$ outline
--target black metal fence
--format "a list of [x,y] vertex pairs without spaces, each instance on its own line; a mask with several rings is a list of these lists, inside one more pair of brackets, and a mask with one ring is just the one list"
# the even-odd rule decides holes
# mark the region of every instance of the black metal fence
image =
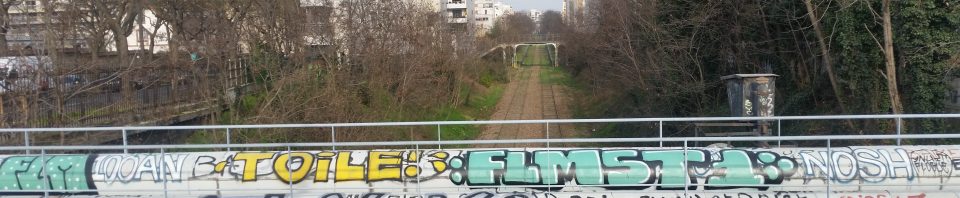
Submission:
[[4,76],[0,90],[0,127],[64,127],[87,126],[106,126],[148,124],[162,124],[183,114],[195,113],[213,108],[220,108],[227,99],[227,93],[239,87],[246,85],[250,80],[247,68],[248,63],[247,59],[237,59],[220,64],[216,64],[200,61],[174,67],[148,67],[116,71],[92,70],[64,75],[21,74]]

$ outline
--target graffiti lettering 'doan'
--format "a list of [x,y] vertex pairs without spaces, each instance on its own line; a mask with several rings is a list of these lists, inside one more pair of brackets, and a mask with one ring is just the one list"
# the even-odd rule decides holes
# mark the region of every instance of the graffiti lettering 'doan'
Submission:
[[[949,186],[960,181],[955,179],[960,168],[960,148],[953,146],[926,146],[922,147],[859,147],[837,148],[729,149],[705,148],[671,149],[657,148],[543,149],[388,150],[338,151],[155,153],[80,155],[22,155],[0,156],[0,195],[41,195],[45,192],[55,195],[162,195],[164,188],[179,196],[203,197],[209,195],[203,190],[224,189],[220,195],[287,195],[291,186],[297,195],[357,197],[372,195],[387,197],[411,197],[410,192],[437,197],[674,197],[679,193],[693,192],[694,197],[724,197],[733,189],[749,197],[817,197],[832,193],[836,196],[854,196],[850,192],[877,190],[885,193],[861,194],[865,196],[884,197],[931,196],[946,193],[942,188],[906,187],[911,185],[936,183]],[[398,189],[372,194],[367,189]],[[143,189],[136,192],[125,192],[121,189]],[[833,186],[830,193],[825,193],[827,184]],[[621,192],[650,192],[646,194],[616,193]]]

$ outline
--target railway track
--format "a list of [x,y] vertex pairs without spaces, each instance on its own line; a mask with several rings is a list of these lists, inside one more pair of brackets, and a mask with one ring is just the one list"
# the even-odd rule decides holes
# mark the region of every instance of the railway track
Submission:
[[[562,85],[558,85],[551,82],[544,81],[541,77],[546,76],[544,72],[551,66],[548,55],[548,50],[541,46],[523,49],[524,56],[518,62],[533,64],[533,66],[523,66],[514,71],[511,75],[511,80],[506,89],[503,96],[491,118],[495,120],[520,120],[543,119],[556,119],[571,118],[566,110]],[[493,140],[559,138],[572,137],[568,126],[539,124],[511,124],[509,125],[497,125],[485,127],[478,139]],[[483,147],[544,147],[549,145],[516,142],[512,143],[480,146]]]

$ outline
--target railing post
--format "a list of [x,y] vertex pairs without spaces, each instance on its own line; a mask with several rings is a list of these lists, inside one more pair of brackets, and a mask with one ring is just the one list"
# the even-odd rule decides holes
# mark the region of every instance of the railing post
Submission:
[[[832,170],[834,165],[833,164],[831,158],[832,160],[832,150],[831,139],[827,139],[827,153],[828,159],[826,159],[828,166],[826,167]],[[827,178],[825,179],[827,191],[826,189],[827,196],[825,197],[829,198],[831,194],[830,189],[831,191],[831,185],[833,178],[833,176],[832,171],[824,171],[827,172]]]
[[28,131],[24,131],[23,134],[24,140],[25,154],[31,154],[31,150],[29,149],[30,145],[29,133]]
[[[689,167],[688,154],[688,140],[686,139],[684,140],[683,151],[683,159],[682,159],[684,166],[684,196],[682,197],[687,198],[688,196],[688,191],[690,183]],[[706,156],[709,157],[711,156]]]
[[438,144],[438,149],[442,149],[442,145],[438,143],[442,141],[441,136],[441,125],[439,124],[437,124],[437,133],[436,133]]
[[166,163],[164,163],[165,151],[163,147],[161,147],[160,150],[160,159],[158,160],[160,165],[160,172],[161,170],[160,176],[163,183],[164,198],[169,197],[168,192],[167,180],[166,173]]
[[[290,145],[289,147],[288,145],[286,154],[287,156],[286,168],[288,171],[288,182],[290,197],[295,197],[294,195],[292,175],[292,164],[293,158]],[[306,163],[302,162],[301,166]]]
[[[335,135],[336,135],[334,126],[331,126],[331,143],[336,143]],[[336,181],[333,181],[333,191],[331,192],[336,193],[337,191],[337,185]],[[332,150],[335,155],[339,155],[337,152],[336,145],[332,145]],[[327,174],[329,174],[328,172]]]
[[122,138],[123,150],[124,154],[127,154],[128,152],[128,147],[127,149],[128,144],[127,135],[127,131],[126,129],[122,129]]
[[546,138],[548,141],[546,143],[547,148],[550,148],[550,127],[549,122],[547,122],[545,123],[546,127],[545,125],[546,131]]
[[777,142],[778,148],[783,146],[781,144],[782,140],[779,137],[783,136],[782,135],[781,130],[782,126],[781,123],[781,119],[777,119],[777,134],[778,138]]
[[226,128],[225,137],[226,135],[227,152],[230,152],[231,150],[231,145],[230,147],[231,141],[231,132],[230,128]]
[[901,117],[897,117],[896,120],[896,132],[898,137],[897,138],[897,144],[898,146],[901,145],[902,125],[902,119]]
[[37,189],[44,190],[43,192],[43,196],[44,198],[49,197],[49,193],[52,188],[52,184],[49,189],[48,187],[47,189],[43,189],[44,187],[39,185],[51,184],[50,179],[48,175],[48,173],[46,169],[46,156],[45,149],[41,149],[41,154],[40,158],[41,168],[41,172],[40,174],[46,182],[43,184],[38,184]]
[[[546,129],[548,129],[547,134],[547,151],[551,151],[550,142],[551,141],[549,137],[549,128]],[[548,192],[552,191],[552,185],[553,184],[549,183],[547,185]],[[552,158],[552,156],[548,156],[547,160],[547,164],[551,164]],[[527,150],[527,148],[524,148],[524,150]],[[526,177],[526,174],[523,176]],[[550,126],[548,125],[547,125],[548,127]],[[501,185],[503,185],[502,183]]]
[[664,121],[660,120],[658,125],[659,127],[658,133],[659,135],[659,146],[661,147],[665,146],[663,144],[663,122]]
[[415,153],[413,153],[417,155],[416,169],[416,173],[414,177],[416,177],[417,185],[417,193],[419,197],[423,197],[423,195],[421,191],[421,183],[420,178],[419,176],[422,170],[420,168],[421,156],[424,156],[420,154],[419,144],[415,144]]

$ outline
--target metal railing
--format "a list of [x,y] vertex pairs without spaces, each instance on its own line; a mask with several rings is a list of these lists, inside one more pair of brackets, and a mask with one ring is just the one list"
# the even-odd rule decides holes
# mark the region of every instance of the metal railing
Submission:
[[[55,74],[50,73],[34,74],[13,79],[0,79],[6,81],[8,90],[0,90],[0,127],[57,127],[125,125],[136,123],[159,122],[154,124],[160,124],[172,117],[207,107],[213,111],[220,107],[217,100],[240,97],[236,89],[242,89],[253,81],[248,71],[249,60],[237,59],[218,66],[180,68],[176,67],[142,67],[124,71],[138,77],[129,79],[129,92],[123,90],[122,80],[127,74],[108,69],[94,69],[66,72]],[[10,86],[10,82],[15,82],[31,86]],[[197,66],[201,63],[191,63]],[[229,92],[234,95],[224,95]]]
[[[236,125],[165,126],[131,126],[97,127],[45,128],[0,128],[0,133],[14,134],[22,133],[23,145],[1,145],[0,149],[5,151],[20,150],[70,150],[75,149],[112,150],[121,149],[126,152],[130,149],[191,148],[254,148],[286,146],[307,147],[366,145],[373,146],[393,146],[431,144],[435,145],[491,144],[516,143],[520,141],[527,143],[567,143],[639,142],[659,142],[660,147],[665,142],[714,141],[777,141],[828,140],[852,140],[881,139],[896,140],[897,145],[902,144],[902,139],[960,138],[960,131],[956,131],[952,134],[903,134],[904,119],[949,119],[956,123],[960,122],[960,114],[903,114],[899,115],[847,115],[801,116],[747,117],[705,117],[677,118],[630,118],[518,120],[460,121],[385,122],[349,123]],[[891,135],[873,135],[869,136],[851,135],[829,136],[783,136],[781,121],[814,121],[817,120],[887,120],[895,123],[895,130],[887,132]],[[775,135],[760,137],[665,137],[663,125],[671,123],[686,122],[720,122],[722,121],[765,121],[777,126]],[[593,123],[652,123],[658,126],[657,137],[605,138],[577,138],[563,139],[551,138],[550,125],[567,124],[590,124]],[[457,125],[514,125],[517,124],[543,124],[546,128],[544,139],[473,140],[443,140],[442,126]],[[336,142],[336,128],[353,127],[394,127],[397,126],[436,126],[436,141],[351,142]],[[230,142],[231,132],[240,129],[295,129],[298,128],[311,128],[330,129],[330,142],[294,143],[249,143],[239,144]],[[130,145],[128,141],[128,133],[132,131],[150,131],[152,130],[183,131],[206,130],[205,133],[216,133],[209,130],[222,130],[227,142],[213,144],[173,145]],[[113,131],[122,135],[122,145],[72,145],[50,146],[32,146],[31,134],[38,133],[83,132],[95,132]]]
[[[125,153],[135,150],[159,149],[160,155],[173,149],[203,149],[244,148],[255,149],[284,148],[288,154],[295,148],[306,147],[342,147],[353,147],[359,145],[374,147],[401,146],[410,146],[419,151],[426,145],[483,145],[513,143],[543,143],[549,148],[551,143],[652,143],[681,145],[685,156],[689,145],[694,142],[741,141],[825,141],[827,151],[832,153],[832,142],[843,140],[895,140],[899,146],[905,140],[942,139],[960,139],[960,133],[934,134],[903,134],[903,120],[922,119],[949,119],[953,121],[960,120],[960,114],[912,114],[908,115],[855,115],[809,116],[743,117],[664,118],[569,119],[535,120],[450,121],[345,123],[309,124],[230,125],[184,126],[129,126],[107,127],[43,128],[0,128],[0,133],[23,133],[23,145],[0,145],[0,152],[13,151],[36,152],[42,156],[49,155],[48,151],[86,150],[95,151],[116,151],[121,150]],[[864,119],[883,120],[895,123],[895,131],[890,131],[885,135],[829,135],[807,136],[781,136],[780,121],[828,120],[866,120]],[[777,136],[745,137],[665,137],[663,125],[671,123],[684,122],[722,122],[725,121],[765,121],[776,124]],[[658,125],[658,137],[598,138],[550,138],[550,126],[562,124],[589,124],[591,123],[649,123]],[[546,134],[545,138],[525,139],[470,140],[444,140],[442,126],[455,125],[514,125],[516,124],[544,124]],[[389,127],[392,126],[437,126],[437,140],[386,141],[370,142],[355,141],[339,142],[335,139],[337,128],[354,127]],[[330,129],[331,140],[323,142],[312,142],[294,143],[288,142],[266,143],[229,143],[231,131],[242,129],[294,129],[296,128],[315,128]],[[152,130],[171,130],[175,131],[196,130],[206,133],[224,133],[228,142],[204,144],[165,144],[129,145],[127,136],[129,131],[149,131]],[[115,131],[123,136],[122,145],[47,145],[43,146],[31,145],[30,133],[81,132],[87,131]],[[831,186],[831,181],[823,185],[810,184],[797,186],[807,187],[826,188],[826,197],[833,197],[831,189],[839,186]],[[516,186],[498,186],[508,188],[548,188],[557,186],[545,185],[520,185]],[[289,190],[291,197],[295,190],[307,190],[296,187],[291,183],[288,189],[241,189],[245,190]],[[710,184],[692,184],[688,179],[682,191],[683,197],[687,197],[687,189],[692,185],[706,186]],[[50,190],[37,190],[44,193],[85,192],[90,191]],[[417,180],[415,192],[401,192],[422,197],[419,180]],[[912,186],[957,186],[954,184],[908,184]],[[602,185],[581,185],[585,187],[618,187],[612,183]],[[899,184],[855,184],[859,186],[890,186]],[[338,189],[335,185],[331,192],[341,192],[337,190],[350,190],[349,186]],[[166,189],[167,182],[164,178],[164,194],[178,190]],[[611,193],[630,193],[639,191],[619,190]],[[212,189],[192,190],[218,192],[224,189]],[[637,184],[629,186],[652,186],[656,184]],[[779,185],[776,187],[792,187],[788,185]],[[684,169],[689,169],[688,165],[684,162]],[[459,192],[457,187],[450,192]],[[352,190],[374,190],[365,188]],[[135,193],[135,189],[125,189]],[[103,188],[100,192],[110,191]],[[431,187],[441,189],[446,187]]]

